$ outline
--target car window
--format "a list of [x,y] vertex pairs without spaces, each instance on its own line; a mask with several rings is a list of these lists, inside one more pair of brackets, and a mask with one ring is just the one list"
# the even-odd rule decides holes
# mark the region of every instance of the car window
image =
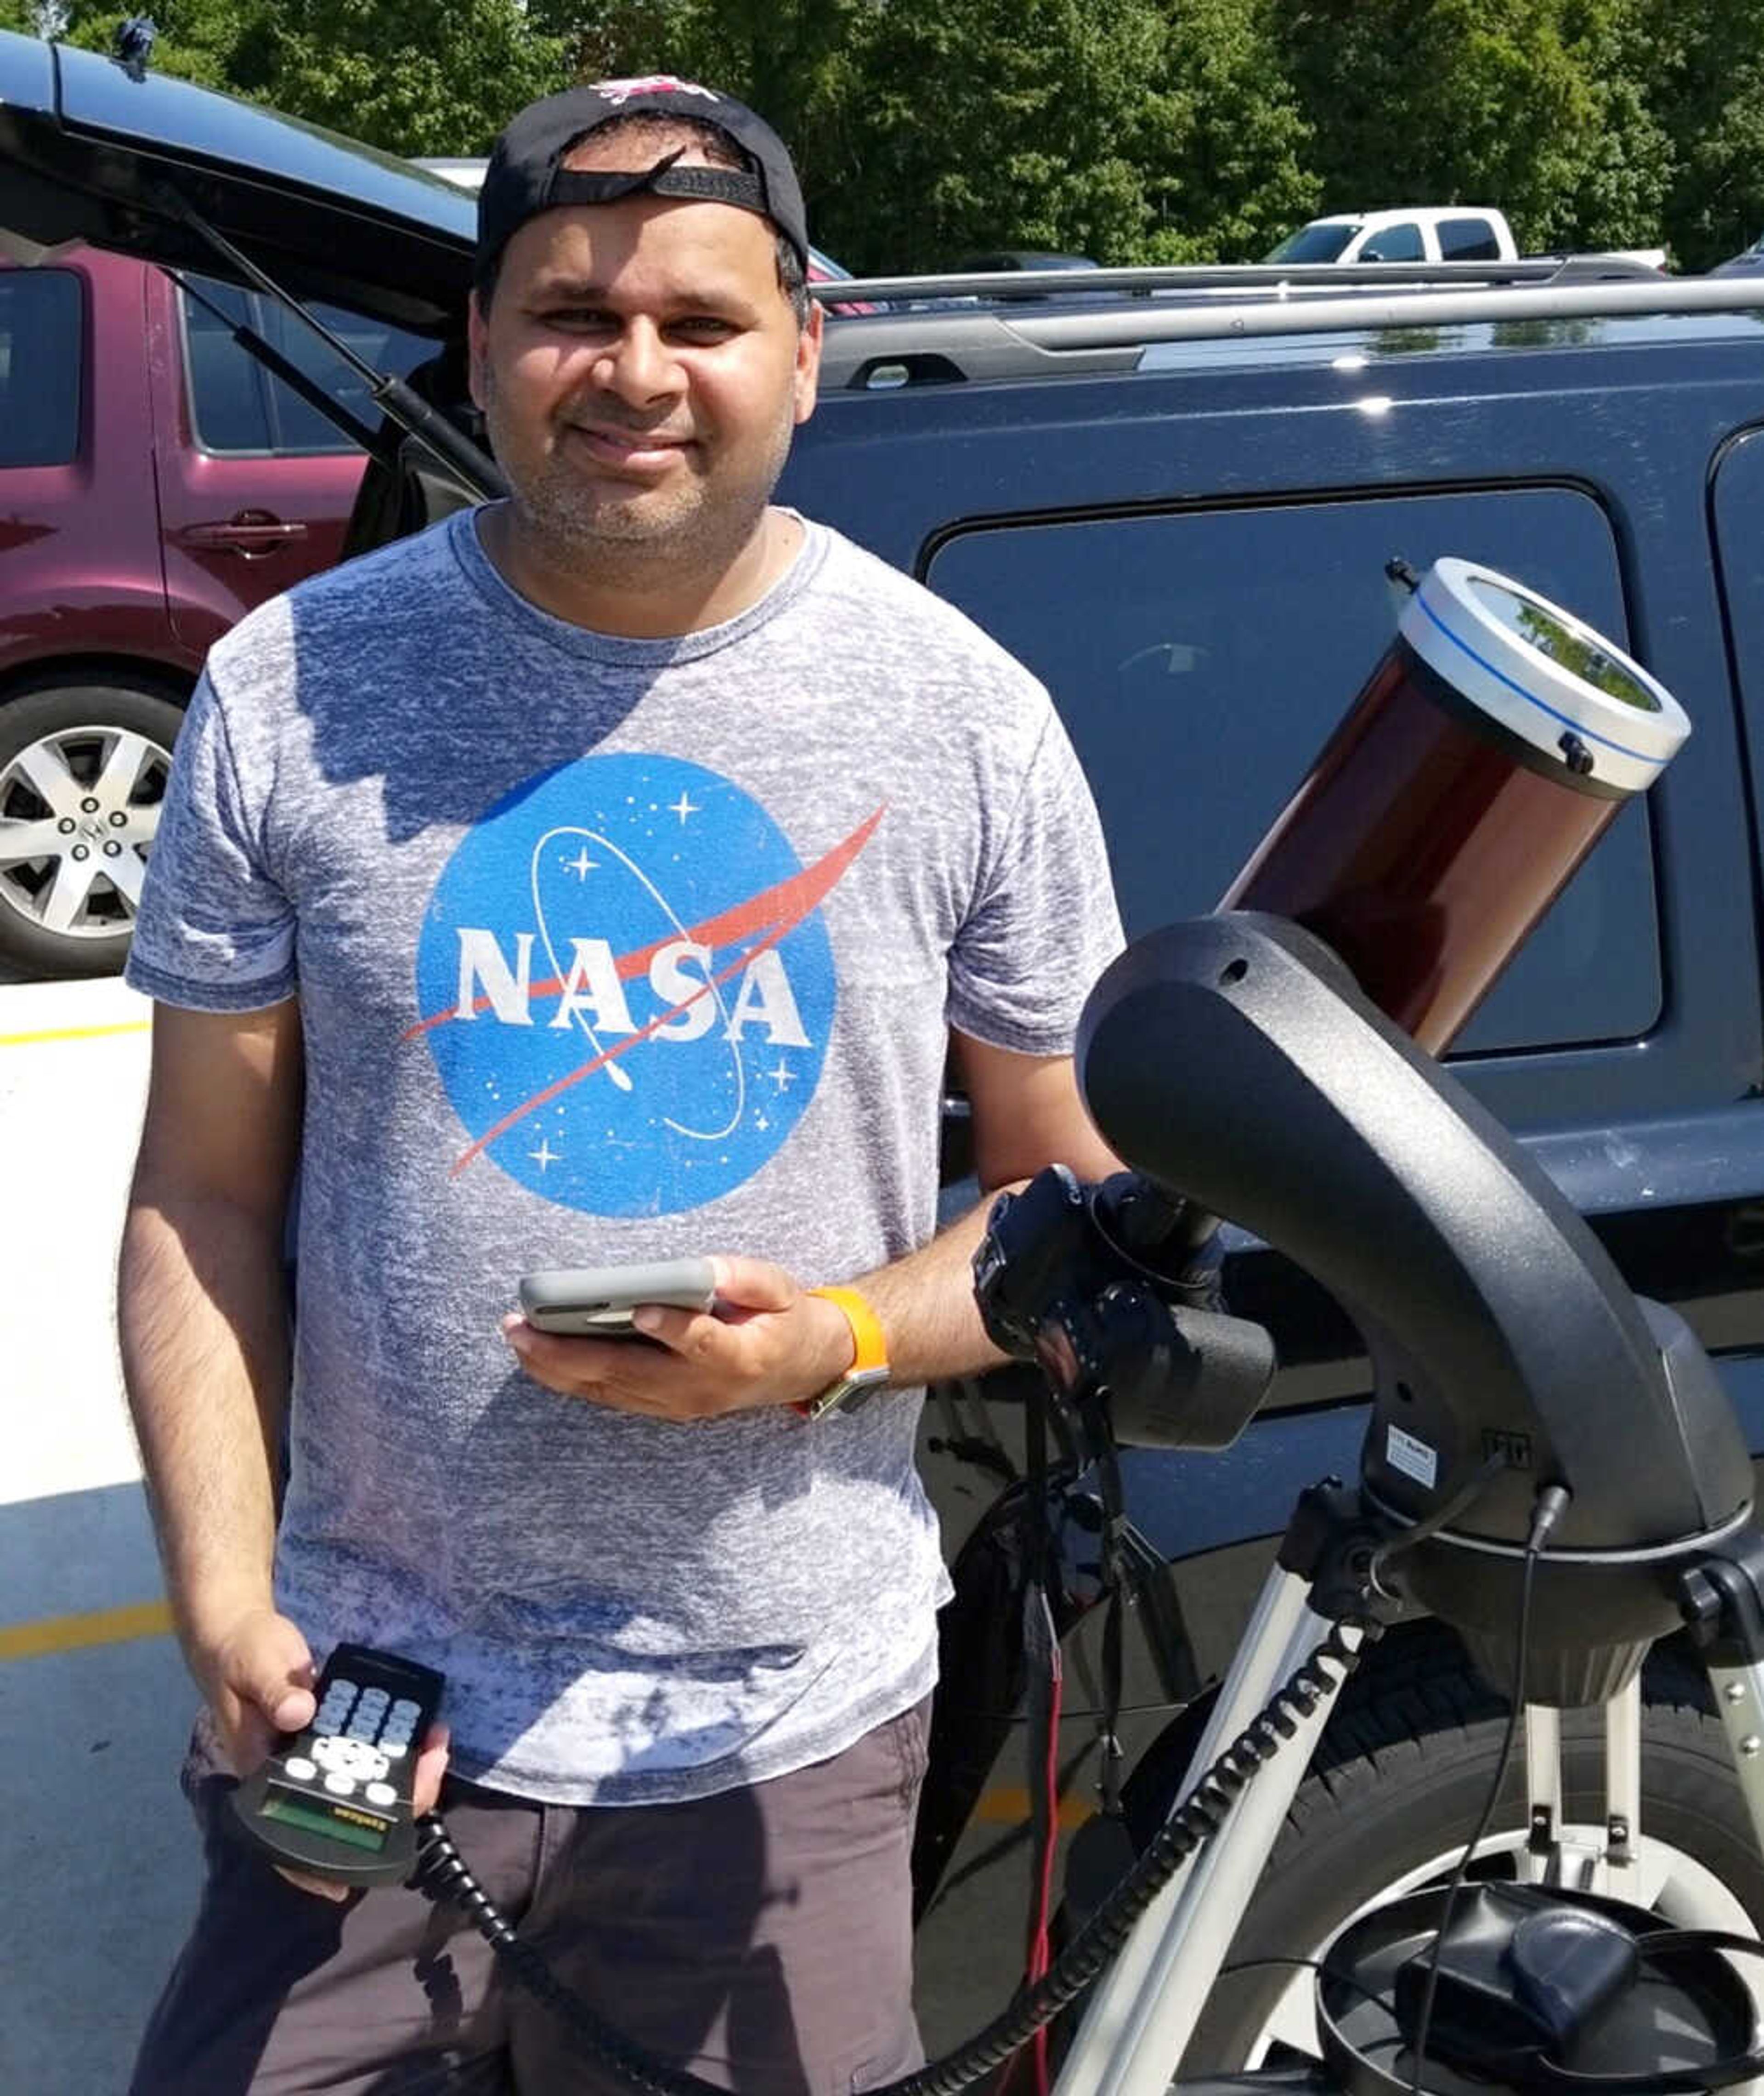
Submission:
[[0,468],[65,464],[77,454],[81,410],[83,303],[81,280],[70,270],[0,270]]
[[1369,238],[1361,250],[1359,259],[1366,261],[1404,262],[1426,259],[1421,227],[1414,222],[1406,222],[1382,229]]
[[1268,263],[1322,264],[1336,260],[1356,230],[1355,225],[1313,224],[1299,230],[1278,244],[1266,257]]
[[[1214,907],[1390,644],[1399,611],[1384,564],[1396,552],[1421,570],[1443,553],[1485,561],[1577,612],[1621,646],[1626,633],[1617,557],[1605,515],[1588,497],[1547,488],[1368,499],[975,530],[944,543],[927,579],[1030,666],[1051,690],[1098,798],[1124,919],[1132,934]],[[1465,1029],[1459,1049],[1486,1050],[1633,1037],[1648,1030],[1661,1009],[1660,937],[1648,809],[1640,796],[1620,814]]]
[[1480,216],[1443,220],[1437,228],[1442,259],[1451,260],[1500,260],[1500,245],[1492,224]]
[[[181,293],[191,418],[198,443],[207,452],[234,454],[308,455],[346,452],[352,448],[343,431],[234,340],[230,328],[242,321],[357,418],[373,426],[380,417],[367,383],[337,352],[273,299],[206,278],[192,278],[200,299]],[[423,338],[351,312],[316,302],[309,308],[319,321],[377,370],[405,376],[437,347]]]

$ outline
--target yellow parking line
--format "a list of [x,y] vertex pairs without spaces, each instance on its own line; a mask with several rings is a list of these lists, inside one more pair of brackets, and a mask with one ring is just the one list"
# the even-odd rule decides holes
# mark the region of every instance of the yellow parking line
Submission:
[[169,1605],[164,1599],[0,1627],[0,1662],[167,1634],[172,1627]]
[[141,1020],[90,1027],[52,1029],[0,1035],[0,1047],[38,1044],[70,1040],[85,1039],[150,1031],[151,1020]]
[[[976,1802],[974,1816],[980,1822],[995,1824],[1017,1824],[1028,1820],[1031,1809],[1027,1787],[1003,1785],[987,1788]],[[1096,1806],[1086,1798],[1068,1794],[1059,1801],[1058,1819],[1060,1827],[1069,1830],[1084,1823],[1095,1814]]]

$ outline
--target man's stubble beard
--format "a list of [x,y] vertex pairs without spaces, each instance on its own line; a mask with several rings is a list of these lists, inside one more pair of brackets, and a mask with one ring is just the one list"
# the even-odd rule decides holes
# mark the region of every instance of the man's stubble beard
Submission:
[[654,579],[659,566],[686,575],[718,576],[752,541],[786,461],[794,429],[793,403],[786,398],[762,477],[739,489],[713,488],[696,475],[660,500],[653,491],[633,489],[632,500],[610,495],[610,483],[573,470],[556,451],[529,471],[509,465],[509,448],[497,440],[507,426],[496,373],[487,365],[482,373],[483,413],[491,448],[509,483],[510,505],[517,527],[543,564],[565,571],[591,563],[598,579],[616,581],[622,574]]

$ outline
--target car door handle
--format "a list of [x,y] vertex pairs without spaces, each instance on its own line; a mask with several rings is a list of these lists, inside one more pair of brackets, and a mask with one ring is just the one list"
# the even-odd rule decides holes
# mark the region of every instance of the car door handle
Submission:
[[226,521],[195,523],[184,527],[175,535],[181,543],[199,549],[234,552],[246,558],[268,553],[308,536],[305,522],[281,519],[261,510],[247,510]]

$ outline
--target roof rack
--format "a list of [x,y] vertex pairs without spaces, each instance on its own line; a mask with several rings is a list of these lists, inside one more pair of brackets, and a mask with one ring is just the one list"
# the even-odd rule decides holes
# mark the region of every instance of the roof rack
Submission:
[[1603,277],[1657,279],[1660,273],[1626,252],[1545,255],[1503,261],[1277,264],[1188,264],[934,273],[814,281],[808,288],[823,303],[964,300],[1012,303],[1072,295],[1151,295],[1160,291],[1220,291],[1264,290],[1277,296],[1319,294],[1357,284],[1508,284]]
[[[961,276],[839,280],[812,287],[823,302],[965,300],[972,303],[844,317],[824,339],[820,375],[823,390],[875,390],[939,382],[1133,370],[1152,343],[1394,330],[1494,322],[1764,309],[1764,277],[1670,277],[1622,255],[1587,255],[1502,264],[1219,268],[992,273]],[[996,311],[1004,301],[1032,303],[1034,310]],[[1050,294],[1086,294],[1081,303]]]

